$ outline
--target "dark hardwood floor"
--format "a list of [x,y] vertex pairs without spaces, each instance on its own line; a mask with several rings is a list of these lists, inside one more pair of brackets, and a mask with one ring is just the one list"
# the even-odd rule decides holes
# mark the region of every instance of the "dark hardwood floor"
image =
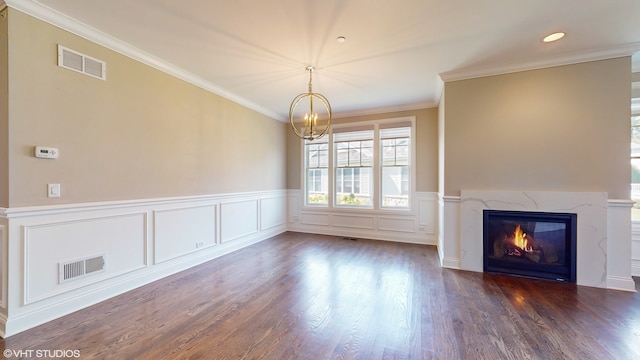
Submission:
[[458,359],[640,359],[640,294],[592,288],[538,280],[451,270],[439,268],[436,247],[363,240],[352,241],[336,237],[294,233],[286,233],[137,289],[38,327],[0,341],[3,350],[78,350],[82,359]]

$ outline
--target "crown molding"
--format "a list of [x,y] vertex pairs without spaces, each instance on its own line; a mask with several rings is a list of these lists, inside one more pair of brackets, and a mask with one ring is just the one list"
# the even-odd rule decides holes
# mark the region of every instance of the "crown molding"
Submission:
[[66,15],[42,4],[35,0],[0,0],[0,4],[10,7],[59,28],[145,64],[187,82],[260,113],[268,117],[281,121],[285,121],[279,114],[264,108],[233,93],[229,92],[210,82],[192,73],[143,51],[131,45]]
[[640,50],[640,42],[637,42],[614,48],[594,50],[583,52],[577,52],[566,55],[562,57],[518,64],[506,64],[501,66],[478,68],[463,69],[440,73],[440,77],[444,82],[448,82],[490,76],[519,72],[566,65],[623,57],[632,55]]

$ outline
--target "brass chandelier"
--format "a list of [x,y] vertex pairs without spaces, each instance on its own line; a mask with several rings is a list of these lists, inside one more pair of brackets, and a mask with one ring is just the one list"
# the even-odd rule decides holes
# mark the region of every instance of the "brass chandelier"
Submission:
[[[296,135],[302,139],[312,141],[325,135],[329,129],[332,116],[332,112],[331,107],[327,98],[321,94],[312,92],[312,75],[315,69],[312,65],[305,68],[309,73],[308,92],[297,95],[293,100],[290,106],[289,115],[291,127]],[[295,111],[300,102],[305,99],[308,99],[308,110],[303,117],[300,115],[300,120],[297,125],[295,119],[297,115]],[[314,99],[318,99],[327,111],[319,117],[318,112],[314,111]]]

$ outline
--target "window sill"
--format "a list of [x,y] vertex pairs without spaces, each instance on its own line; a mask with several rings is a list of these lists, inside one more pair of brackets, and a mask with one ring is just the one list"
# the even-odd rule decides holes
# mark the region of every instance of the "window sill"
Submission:
[[372,214],[395,215],[415,215],[412,208],[395,209],[389,208],[378,208],[380,209],[370,208],[355,207],[345,206],[335,206],[331,207],[327,206],[321,206],[305,205],[302,207],[302,211],[307,212],[330,213],[349,213]]

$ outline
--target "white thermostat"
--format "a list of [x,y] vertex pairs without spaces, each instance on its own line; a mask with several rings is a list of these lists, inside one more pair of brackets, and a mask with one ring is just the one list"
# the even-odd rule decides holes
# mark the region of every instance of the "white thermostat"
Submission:
[[40,158],[53,159],[57,159],[59,154],[58,150],[57,148],[47,147],[36,146],[35,151],[35,157]]

